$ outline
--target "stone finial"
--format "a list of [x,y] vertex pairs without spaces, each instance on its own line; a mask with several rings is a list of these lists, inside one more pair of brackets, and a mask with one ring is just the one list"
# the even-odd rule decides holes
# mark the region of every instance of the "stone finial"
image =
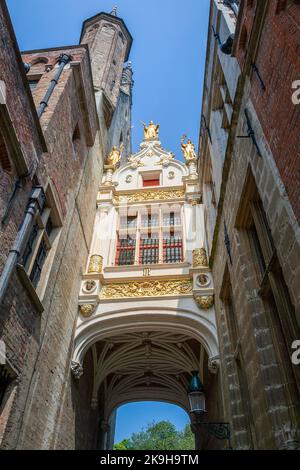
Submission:
[[110,14],[110,15],[118,17],[117,16],[117,6],[114,6]]
[[83,367],[78,362],[72,361],[71,364],[71,370],[73,377],[77,380],[79,380],[83,374]]

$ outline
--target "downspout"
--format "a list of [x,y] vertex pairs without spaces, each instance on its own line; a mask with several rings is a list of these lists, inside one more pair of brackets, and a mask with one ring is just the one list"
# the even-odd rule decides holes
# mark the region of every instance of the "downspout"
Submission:
[[27,208],[25,212],[25,216],[16,236],[14,243],[7,258],[0,280],[0,305],[2,302],[6,291],[12,274],[18,261],[24,250],[31,232],[32,224],[38,210],[42,210],[45,199],[45,195],[42,187],[35,187],[32,191]]
[[54,88],[55,88],[62,73],[67,63],[71,61],[71,57],[65,54],[62,54],[59,59],[59,67],[54,77],[51,81],[48,89],[43,99],[40,103],[39,110],[38,108],[37,114],[40,119],[42,115],[48,105],[49,100],[53,92]]

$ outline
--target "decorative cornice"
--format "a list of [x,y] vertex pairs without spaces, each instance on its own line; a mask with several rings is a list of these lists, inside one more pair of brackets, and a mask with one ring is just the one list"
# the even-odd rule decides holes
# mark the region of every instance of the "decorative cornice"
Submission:
[[208,310],[213,307],[214,303],[214,296],[212,295],[207,296],[195,295],[194,298],[197,304],[200,308],[204,310]]
[[124,193],[120,195],[115,195],[113,202],[114,204],[131,203],[136,203],[148,201],[175,200],[184,198],[185,194],[185,190],[183,189],[167,190],[163,190],[152,190],[140,192],[128,193]]
[[193,289],[192,281],[188,279],[182,280],[166,280],[144,281],[139,281],[123,283],[115,283],[104,285],[100,294],[100,300],[109,299],[132,298],[155,297],[160,297],[178,295],[192,295]]

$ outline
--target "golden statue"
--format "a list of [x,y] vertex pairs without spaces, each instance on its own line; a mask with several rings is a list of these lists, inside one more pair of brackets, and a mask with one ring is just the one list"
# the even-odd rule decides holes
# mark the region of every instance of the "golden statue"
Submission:
[[143,122],[144,128],[144,139],[156,139],[158,138],[159,128],[160,127],[159,125],[155,125],[151,119],[149,126],[148,126],[144,123]]
[[181,146],[186,162],[192,161],[193,160],[197,160],[197,154],[196,156],[195,146],[189,138],[187,141],[187,143],[185,143],[187,137],[188,136],[184,135],[181,140]]
[[119,149],[116,147],[114,145],[110,153],[107,158],[106,163],[106,165],[116,167],[120,160],[122,152],[123,152],[124,146],[122,143]]

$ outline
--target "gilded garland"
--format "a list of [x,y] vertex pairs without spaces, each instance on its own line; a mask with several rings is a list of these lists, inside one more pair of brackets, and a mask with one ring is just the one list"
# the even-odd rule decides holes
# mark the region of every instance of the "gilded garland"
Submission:
[[127,203],[136,203],[148,201],[174,200],[184,198],[185,194],[184,190],[152,190],[140,192],[130,193],[115,196],[114,200],[114,204]]
[[179,295],[192,295],[193,291],[192,281],[188,279],[182,280],[171,280],[140,281],[124,283],[114,283],[103,286],[100,296],[100,299],[109,299],[132,298],[155,297]]

